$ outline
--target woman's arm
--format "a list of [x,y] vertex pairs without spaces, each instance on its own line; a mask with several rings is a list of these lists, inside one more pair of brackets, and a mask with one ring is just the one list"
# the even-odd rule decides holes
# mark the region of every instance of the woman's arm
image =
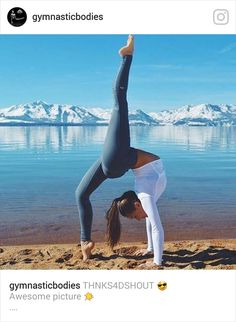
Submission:
[[154,263],[158,265],[162,264],[163,247],[164,241],[164,233],[159,214],[156,203],[153,196],[146,194],[148,195],[142,196],[141,201],[140,199],[143,208],[147,215],[151,225],[151,233],[153,245],[154,255]]

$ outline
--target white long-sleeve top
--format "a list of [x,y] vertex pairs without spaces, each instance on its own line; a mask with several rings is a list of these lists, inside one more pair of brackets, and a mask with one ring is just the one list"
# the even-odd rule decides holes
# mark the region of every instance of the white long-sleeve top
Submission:
[[133,170],[135,178],[135,191],[138,197],[141,202],[142,206],[148,217],[146,219],[146,226],[148,242],[148,250],[153,251],[154,253],[154,263],[161,266],[162,260],[164,241],[164,233],[156,203],[164,191],[166,187],[167,180],[162,160],[158,159],[151,162]]

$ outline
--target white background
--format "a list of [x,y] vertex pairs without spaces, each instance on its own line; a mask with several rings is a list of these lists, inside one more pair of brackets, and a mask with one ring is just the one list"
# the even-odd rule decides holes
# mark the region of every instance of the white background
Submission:
[[[1,296],[2,300],[1,315],[2,321],[111,321],[183,321],[219,321],[224,322],[235,321],[236,285],[236,271],[213,270],[209,271],[200,270],[196,271],[180,270],[130,271],[90,271],[86,270],[70,271],[21,271],[1,271]],[[56,281],[62,283],[68,281],[82,283],[80,291],[68,290],[60,292],[78,293],[82,295],[82,300],[77,302],[47,302],[9,301],[10,292],[9,283]],[[147,290],[96,290],[91,289],[85,290],[82,285],[83,281],[150,281],[154,282],[154,288]],[[156,286],[159,281],[166,281],[168,286],[165,291],[160,291]],[[91,301],[85,300],[84,294],[89,291],[95,296]],[[41,293],[44,291],[31,291],[19,290],[17,294],[28,293]],[[46,293],[59,292],[47,290]]]
[[[156,1],[97,1],[55,1],[51,0],[43,1],[18,1],[0,0],[2,18],[0,21],[0,32],[6,34],[17,33],[30,34],[34,33],[41,34],[48,34],[53,33],[58,34],[91,34],[127,34],[131,33],[136,34],[179,34],[207,34],[236,33],[236,0],[212,1],[213,0],[182,1],[172,0]],[[84,14],[91,12],[104,15],[104,21],[45,21],[41,23],[33,23],[31,18],[33,14],[64,14],[70,12]],[[28,18],[26,23],[21,27],[14,27],[9,24],[6,18],[9,10],[16,6],[21,7],[27,12]],[[217,9],[228,9],[230,17],[228,25],[215,25],[213,22],[213,12]]]
[[[205,271],[201,270],[195,271],[180,270],[168,271],[21,271],[1,271],[0,276],[0,321],[117,321],[206,321],[219,321],[223,322],[236,321],[236,271]],[[88,34],[120,34],[124,33],[145,34],[236,34],[236,1],[209,1],[205,0],[191,1],[97,1],[18,1],[0,0],[0,33],[7,34]],[[82,300],[78,302],[32,302],[34,303],[9,301],[9,283],[30,282],[38,282],[47,280],[79,282],[86,281],[153,281],[155,285],[161,280],[167,281],[168,289],[162,292],[155,287],[151,290],[90,290],[94,297],[91,301],[84,301],[84,294],[88,291],[81,289],[78,293],[82,294]],[[68,12],[84,14],[91,12],[104,15],[104,21],[73,21],[33,23],[30,17],[34,14],[64,14]],[[6,18],[8,11],[16,5],[26,10],[28,17],[27,23],[19,29],[10,25]],[[217,9],[228,9],[230,16],[229,24],[216,26],[213,22],[213,12]]]

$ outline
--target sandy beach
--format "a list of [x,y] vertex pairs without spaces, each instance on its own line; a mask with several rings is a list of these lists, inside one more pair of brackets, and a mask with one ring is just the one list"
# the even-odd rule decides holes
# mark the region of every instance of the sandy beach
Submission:
[[[153,263],[153,255],[137,256],[136,253],[139,249],[143,249],[147,246],[145,242],[132,243],[122,243],[117,246],[113,252],[107,247],[105,243],[97,243],[94,249],[92,258],[86,262],[82,262],[82,254],[79,245],[71,244],[39,245],[13,246],[0,246],[0,269],[119,269],[123,270],[132,269],[157,269]],[[212,240],[174,241],[165,243],[163,261],[164,259],[163,269],[236,269],[236,239],[230,239],[228,240]]]

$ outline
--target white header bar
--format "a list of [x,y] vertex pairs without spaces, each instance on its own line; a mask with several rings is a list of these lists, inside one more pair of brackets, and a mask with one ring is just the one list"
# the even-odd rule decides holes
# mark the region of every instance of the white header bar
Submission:
[[[1,8],[0,31],[3,34],[121,34],[125,33],[144,34],[236,34],[236,1],[232,0],[216,1],[209,0],[201,1],[170,1],[134,1],[88,1],[49,1],[17,1],[1,0]],[[15,27],[10,24],[7,19],[8,12],[15,7],[19,7],[24,9],[27,14],[27,21],[22,27]]]

